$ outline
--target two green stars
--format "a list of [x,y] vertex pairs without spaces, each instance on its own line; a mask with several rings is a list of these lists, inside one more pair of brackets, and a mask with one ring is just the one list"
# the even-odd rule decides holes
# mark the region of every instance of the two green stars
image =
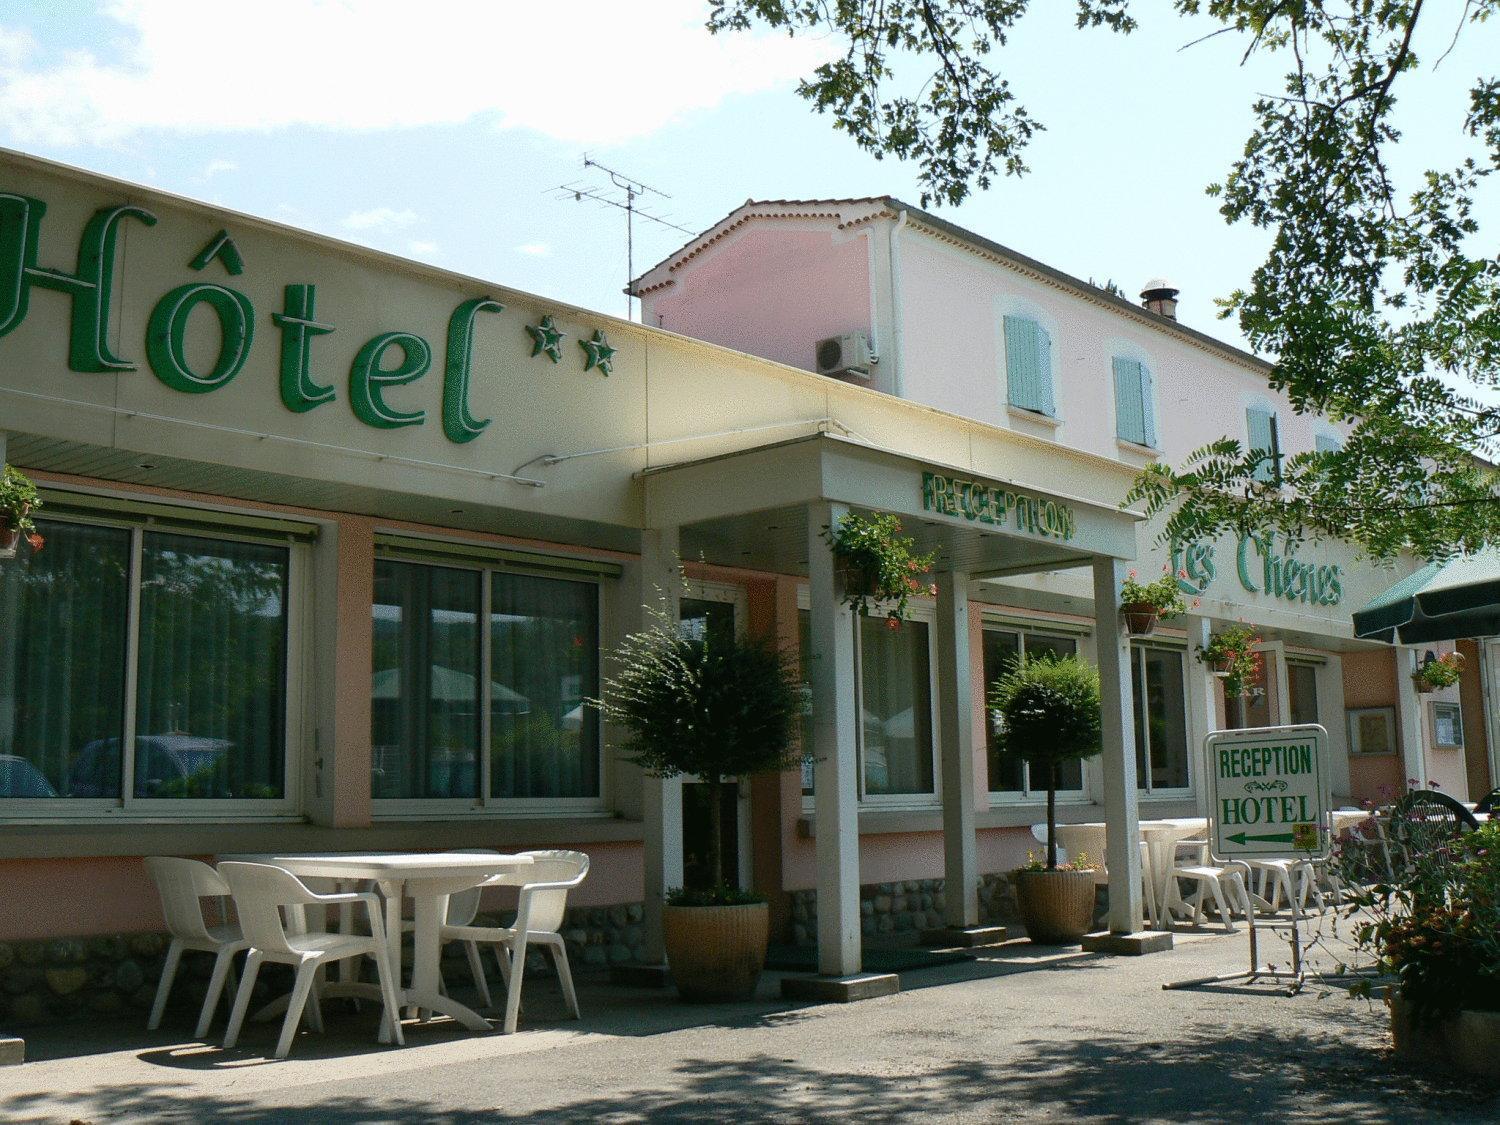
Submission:
[[[561,342],[565,335],[555,326],[554,317],[545,314],[537,325],[527,325],[526,330],[533,340],[532,356],[545,355],[555,364],[561,361]],[[610,376],[617,348],[610,345],[603,330],[596,330],[590,339],[577,341],[585,353],[584,372],[597,368],[605,376]]]

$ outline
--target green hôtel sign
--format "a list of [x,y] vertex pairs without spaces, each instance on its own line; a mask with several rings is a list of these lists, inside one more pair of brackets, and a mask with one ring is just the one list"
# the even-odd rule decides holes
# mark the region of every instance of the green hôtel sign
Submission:
[[[136,371],[136,363],[113,352],[109,343],[117,249],[126,222],[154,227],[157,217],[142,207],[124,204],[97,210],[83,229],[73,273],[38,265],[38,245],[46,203],[30,196],[0,192],[0,339],[24,323],[33,290],[44,287],[72,298],[68,368],[81,373]],[[248,296],[231,286],[202,280],[181,285],[160,297],[149,315],[144,345],[148,365],[162,384],[184,394],[207,394],[228,385],[244,367],[256,337],[257,314]],[[346,386],[350,410],[364,424],[382,430],[425,424],[426,410],[402,410],[386,399],[389,391],[422,378],[433,367],[433,348],[426,338],[410,331],[387,331],[361,344],[349,369]],[[285,408],[302,414],[336,400],[338,392],[315,373],[315,342],[336,328],[317,319],[315,284],[286,284],[281,311],[269,315],[279,335],[279,391]],[[501,312],[504,305],[486,296],[462,301],[448,319],[442,375],[441,424],[447,439],[462,444],[479,436],[491,422],[473,417],[469,404],[474,336],[481,314]],[[220,348],[213,364],[194,367],[187,357],[186,334],[190,315],[200,306],[212,312],[220,332]],[[231,277],[244,273],[243,257],[227,231],[220,231],[188,264],[196,272],[217,260]],[[525,329],[532,340],[531,354],[560,362],[564,335],[546,315]],[[615,351],[600,330],[577,342],[584,352],[584,370],[610,375]]]
[[[1235,555],[1235,566],[1238,580],[1245,591],[1303,604],[1331,606],[1339,604],[1343,596],[1343,573],[1339,565],[1307,563],[1286,552],[1276,553],[1274,535],[1250,535],[1238,537]],[[1188,544],[1173,543],[1172,566],[1183,592],[1192,596],[1204,595],[1218,574],[1214,544],[1200,541]]]
[[1032,497],[977,481],[956,478],[925,471],[922,476],[923,509],[998,527],[1012,524],[1016,530],[1067,541],[1076,533],[1076,521],[1072,507],[1054,500]]

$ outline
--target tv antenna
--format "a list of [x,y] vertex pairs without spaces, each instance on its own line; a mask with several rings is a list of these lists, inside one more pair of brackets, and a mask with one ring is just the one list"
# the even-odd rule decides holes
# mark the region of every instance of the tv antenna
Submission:
[[699,232],[673,222],[667,217],[642,208],[638,202],[644,197],[672,198],[669,194],[597,161],[585,154],[582,162],[585,172],[595,168],[610,180],[609,186],[579,180],[559,185],[553,189],[558,199],[572,198],[576,202],[590,201],[623,211],[626,219],[627,251],[627,276],[626,280],[627,320],[634,320],[634,299],[629,290],[635,275],[633,254],[634,222],[637,217],[690,236],[696,236]]

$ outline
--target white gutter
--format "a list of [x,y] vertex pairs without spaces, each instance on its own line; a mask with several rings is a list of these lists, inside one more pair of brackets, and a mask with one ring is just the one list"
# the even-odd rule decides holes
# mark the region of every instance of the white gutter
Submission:
[[894,362],[893,393],[897,398],[905,398],[903,337],[902,326],[903,307],[901,297],[899,250],[899,235],[908,223],[909,212],[903,208],[890,229],[889,243],[890,286],[892,311],[891,332],[892,358]]

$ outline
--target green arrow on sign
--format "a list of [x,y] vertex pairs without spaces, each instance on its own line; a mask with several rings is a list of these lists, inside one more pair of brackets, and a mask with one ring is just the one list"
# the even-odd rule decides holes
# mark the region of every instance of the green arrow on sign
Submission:
[[1243,846],[1247,841],[1258,841],[1292,843],[1294,839],[1293,833],[1249,835],[1243,832],[1226,836],[1227,841]]

